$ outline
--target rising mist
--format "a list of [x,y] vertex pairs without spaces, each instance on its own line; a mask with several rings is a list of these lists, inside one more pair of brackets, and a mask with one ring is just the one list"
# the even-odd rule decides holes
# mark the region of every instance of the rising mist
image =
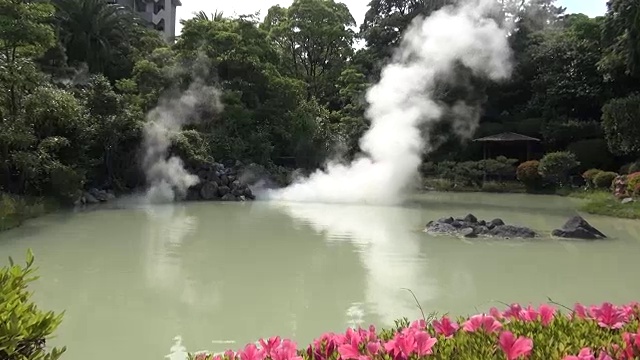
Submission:
[[179,96],[162,100],[156,108],[149,112],[143,131],[143,168],[147,183],[146,200],[155,203],[170,202],[183,199],[186,195],[187,190],[199,182],[198,176],[189,173],[185,168],[182,160],[176,156],[169,157],[169,153],[172,137],[180,131],[187,124],[197,122],[201,120],[198,115],[198,107],[208,107],[218,112],[222,110],[219,90],[196,81],[183,93]]
[[366,155],[346,165],[330,161],[325,171],[320,170],[284,189],[266,192],[266,196],[273,200],[309,202],[390,204],[402,201],[404,193],[417,177],[422,154],[429,151],[429,141],[420,133],[420,127],[438,121],[446,111],[458,115],[454,128],[464,132],[461,136],[468,136],[477,125],[480,112],[477,106],[460,101],[451,107],[437,101],[435,92],[438,79],[452,75],[456,66],[461,64],[470,69],[474,75],[496,80],[508,78],[511,71],[511,53],[507,38],[507,29],[501,27],[489,17],[494,10],[496,2],[492,0],[472,0],[456,7],[447,7],[435,12],[428,19],[416,18],[404,34],[403,39],[390,64],[383,68],[380,81],[369,89],[366,95],[368,106],[366,116],[371,122],[371,127],[360,140],[360,147]]

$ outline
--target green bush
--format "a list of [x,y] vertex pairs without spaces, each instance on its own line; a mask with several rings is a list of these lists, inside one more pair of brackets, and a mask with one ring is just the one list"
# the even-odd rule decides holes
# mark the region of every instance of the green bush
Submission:
[[540,162],[536,160],[524,162],[519,165],[516,171],[516,175],[518,180],[524,184],[529,190],[534,189],[540,186],[542,179],[539,172],[539,168]]
[[585,180],[589,188],[595,187],[595,185],[593,181],[596,176],[600,173],[602,172],[602,170],[596,169],[589,169],[582,174],[583,179]]
[[571,172],[579,166],[580,164],[573,153],[566,151],[561,151],[559,152],[554,152],[546,154],[540,161],[539,168],[540,174],[546,179],[556,185],[561,186],[565,185]]
[[57,360],[66,348],[58,349],[54,348],[49,351],[45,348],[46,341],[58,327],[62,319],[62,314],[57,315],[50,311],[46,312],[39,309],[31,300],[31,294],[27,289],[28,284],[38,278],[34,276],[35,269],[33,267],[34,255],[29,250],[25,267],[14,264],[13,260],[9,258],[10,265],[0,269],[0,359],[7,360]]
[[618,175],[617,173],[611,172],[599,172],[599,173],[595,175],[593,179],[593,183],[596,188],[603,189],[610,189],[614,180]]

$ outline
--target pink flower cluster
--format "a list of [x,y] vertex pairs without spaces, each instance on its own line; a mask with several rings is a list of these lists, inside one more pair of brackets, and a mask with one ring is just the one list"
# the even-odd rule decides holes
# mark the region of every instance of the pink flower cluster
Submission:
[[[537,308],[530,306],[524,308],[518,304],[512,304],[503,312],[493,307],[488,314],[473,315],[460,324],[446,316],[428,323],[424,320],[415,321],[409,326],[386,336],[382,336],[373,325],[366,329],[349,329],[343,334],[327,333],[315,340],[306,350],[298,351],[295,342],[277,337],[259,340],[259,344],[249,344],[243,349],[237,352],[229,350],[222,355],[211,357],[204,354],[197,355],[195,359],[232,360],[365,360],[379,359],[406,360],[427,357],[433,354],[437,343],[453,341],[459,332],[474,333],[479,332],[496,337],[495,347],[499,348],[506,360],[526,359],[534,349],[533,339],[522,336],[517,337],[512,332],[505,329],[510,322],[536,322],[545,327],[551,326],[558,315],[554,307],[544,304]],[[600,306],[586,307],[580,304],[576,304],[572,313],[568,314],[568,319],[577,319],[591,321],[607,331],[618,331],[638,318],[640,307],[638,302],[618,307],[610,303],[605,303]],[[636,333],[625,332],[621,334],[626,346],[614,348],[612,353],[602,349],[583,348],[577,355],[568,355],[562,360],[625,360],[636,359],[640,354],[640,327]]]

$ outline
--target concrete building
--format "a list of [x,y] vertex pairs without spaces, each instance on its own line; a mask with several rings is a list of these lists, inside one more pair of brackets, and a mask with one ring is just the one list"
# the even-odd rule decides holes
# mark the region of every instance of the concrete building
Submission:
[[173,42],[176,35],[176,20],[177,22],[176,11],[177,7],[182,5],[180,0],[110,0],[110,2],[119,4],[131,8],[139,16],[150,24],[150,26],[163,33],[163,38],[168,42]]

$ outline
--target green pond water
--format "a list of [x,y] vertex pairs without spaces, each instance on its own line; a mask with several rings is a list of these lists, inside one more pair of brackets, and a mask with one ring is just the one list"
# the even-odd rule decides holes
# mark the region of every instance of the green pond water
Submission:
[[34,250],[41,277],[34,286],[36,301],[47,309],[67,312],[52,345],[67,345],[66,360],[162,359],[169,354],[177,336],[188,351],[237,349],[261,337],[280,335],[305,343],[327,331],[344,331],[348,326],[373,324],[389,327],[397,317],[420,318],[420,313],[407,287],[414,292],[425,311],[462,315],[483,311],[502,302],[539,303],[551,299],[570,306],[577,301],[589,303],[640,301],[640,287],[636,286],[640,240],[640,222],[584,215],[587,220],[611,238],[603,242],[561,241],[546,237],[534,240],[464,240],[447,236],[431,236],[421,231],[427,221],[446,216],[463,216],[470,213],[487,220],[499,217],[509,224],[525,225],[545,234],[560,226],[575,212],[575,200],[547,196],[431,193],[417,196],[401,207],[265,203],[197,203],[154,206],[117,204],[91,211],[55,214],[30,221],[22,227],[0,234],[0,255],[23,259],[28,247]]

